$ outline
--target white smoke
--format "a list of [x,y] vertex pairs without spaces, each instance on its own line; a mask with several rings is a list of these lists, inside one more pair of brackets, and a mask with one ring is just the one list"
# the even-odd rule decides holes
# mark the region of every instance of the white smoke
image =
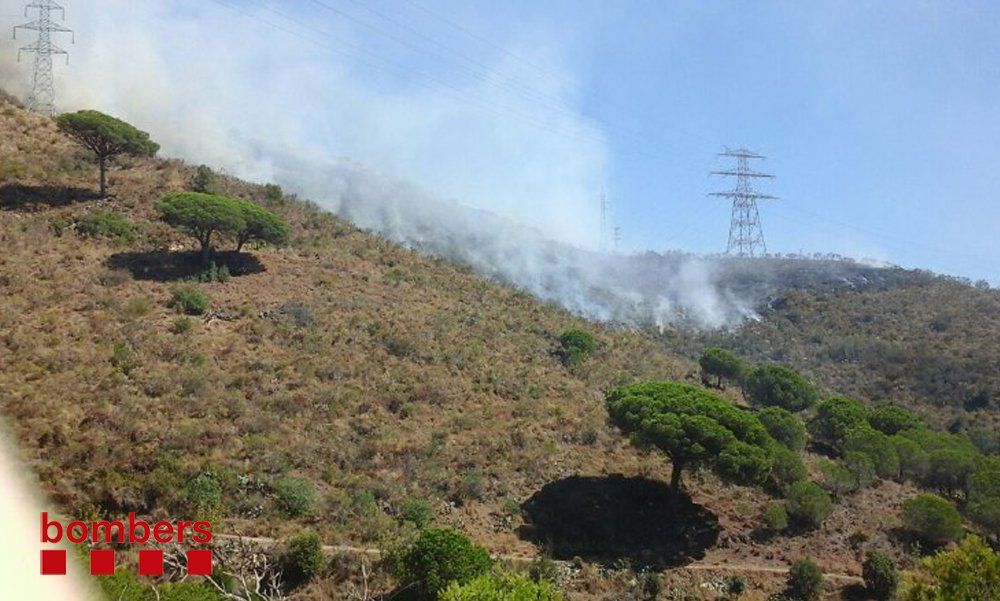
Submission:
[[[246,17],[218,3],[184,0],[165,3],[128,0],[66,0],[67,24],[78,32],[70,67],[56,66],[60,109],[97,108],[137,124],[162,144],[164,154],[212,165],[253,181],[274,181],[365,228],[410,246],[469,264],[480,273],[518,287],[577,313],[600,320],[665,324],[679,321],[713,327],[735,323],[752,314],[749,302],[719,286],[717,265],[689,257],[615,257],[590,250],[599,229],[597,192],[605,183],[609,155],[599,128],[578,115],[573,70],[562,65],[561,32],[540,32],[515,44],[513,50],[549,67],[549,75],[522,68],[508,59],[493,57],[488,78],[452,78],[448,90],[429,90],[413,81],[385,81],[362,56],[342,56],[336,43],[366,45],[361,33],[324,15],[302,16],[334,37],[305,32],[317,45],[301,39],[302,31],[256,3],[239,3]],[[489,84],[509,76],[561,101],[553,111],[511,90]],[[0,63],[1,86],[24,91],[28,65],[13,65]],[[468,99],[484,100],[501,112],[484,110]],[[10,41],[0,51],[5,58],[16,54]],[[292,12],[287,3],[272,3],[278,10]],[[275,28],[275,24],[293,28],[294,36]]]

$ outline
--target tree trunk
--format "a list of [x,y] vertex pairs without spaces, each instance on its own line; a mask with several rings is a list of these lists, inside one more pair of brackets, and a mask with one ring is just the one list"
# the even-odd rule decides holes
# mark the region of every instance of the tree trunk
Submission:
[[209,264],[211,256],[211,232],[210,232],[200,239],[202,259],[203,265],[207,266]]
[[672,469],[670,481],[670,485],[674,499],[676,500],[680,495],[681,477],[683,466],[680,461],[672,460]]
[[102,155],[99,159],[100,181],[100,194],[102,198],[107,198],[107,185],[106,180],[107,162],[107,158]]

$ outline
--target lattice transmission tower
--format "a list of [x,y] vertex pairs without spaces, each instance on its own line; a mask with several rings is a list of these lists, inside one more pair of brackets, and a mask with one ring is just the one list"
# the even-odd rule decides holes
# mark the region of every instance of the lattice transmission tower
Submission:
[[766,157],[744,148],[732,150],[727,148],[725,152],[719,153],[720,156],[736,158],[736,166],[727,170],[710,172],[711,174],[737,178],[734,190],[710,193],[711,196],[727,198],[732,200],[732,211],[727,253],[743,257],[753,257],[767,252],[756,201],[777,199],[777,197],[757,192],[750,183],[756,178],[774,178],[775,176],[755,171],[750,166],[750,159],[765,159]]
[[[37,9],[39,18],[28,23],[14,27],[14,38],[16,39],[17,29],[24,29],[37,32],[37,40],[33,43],[18,49],[18,61],[20,62],[22,52],[34,53],[34,64],[32,90],[27,100],[28,108],[51,116],[56,113],[54,103],[55,98],[52,63],[52,55],[65,55],[67,64],[69,60],[69,53],[53,43],[51,38],[53,33],[69,33],[73,35],[73,31],[57,23],[52,18],[54,12],[60,12],[60,20],[65,20],[65,9],[53,0],[34,0],[25,6],[25,16],[27,17],[31,9]],[[75,34],[71,40],[75,42]]]

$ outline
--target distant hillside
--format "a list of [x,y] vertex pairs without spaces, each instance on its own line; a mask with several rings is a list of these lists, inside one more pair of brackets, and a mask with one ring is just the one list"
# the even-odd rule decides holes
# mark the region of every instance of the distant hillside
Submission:
[[[806,372],[827,391],[854,395],[873,403],[891,401],[910,406],[939,427],[957,430],[1000,427],[1000,292],[947,278],[911,272],[899,272],[906,278],[875,286],[852,286],[836,289],[810,284],[777,295],[761,308],[760,317],[730,331],[702,333],[668,331],[661,334],[670,349],[684,349],[693,357],[706,345],[726,346],[755,362],[771,361],[790,364]],[[878,269],[876,277],[895,272]]]

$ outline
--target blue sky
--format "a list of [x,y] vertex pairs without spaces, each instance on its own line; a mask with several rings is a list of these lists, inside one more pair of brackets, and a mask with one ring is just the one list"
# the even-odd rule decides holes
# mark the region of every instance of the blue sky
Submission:
[[[782,198],[761,206],[764,233],[771,252],[839,252],[1000,283],[1000,101],[1000,6],[992,2],[906,2],[568,0],[484,2],[437,0],[174,0],[157,4],[116,0],[66,0],[67,24],[78,31],[70,68],[56,67],[63,107],[100,106],[143,124],[164,142],[164,151],[264,179],[269,175],[260,155],[292,147],[319,155],[343,157],[409,179],[443,195],[532,224],[554,237],[587,246],[598,241],[598,195],[605,187],[627,251],[681,249],[704,253],[725,250],[730,207],[706,194],[728,185],[706,174],[726,165],[714,155],[726,145],[745,145],[769,156],[761,168],[779,176],[761,188]],[[0,72],[4,87],[18,89],[24,67],[9,64],[13,43],[6,40]],[[13,25],[14,1],[1,12]]]
[[1000,43],[1000,5],[985,2],[511,2],[503,9],[459,3],[436,7],[490,39],[516,39],[521,29],[557,31],[570,50],[567,59],[580,83],[578,111],[599,121],[609,146],[609,189],[628,249],[676,247],[707,252],[724,248],[729,207],[705,193],[725,185],[705,175],[722,164],[713,155],[724,145],[748,145],[770,156],[763,168],[780,177],[761,186],[783,199],[762,206],[765,234],[772,252],[829,251],[872,257],[974,277],[1000,278]]

